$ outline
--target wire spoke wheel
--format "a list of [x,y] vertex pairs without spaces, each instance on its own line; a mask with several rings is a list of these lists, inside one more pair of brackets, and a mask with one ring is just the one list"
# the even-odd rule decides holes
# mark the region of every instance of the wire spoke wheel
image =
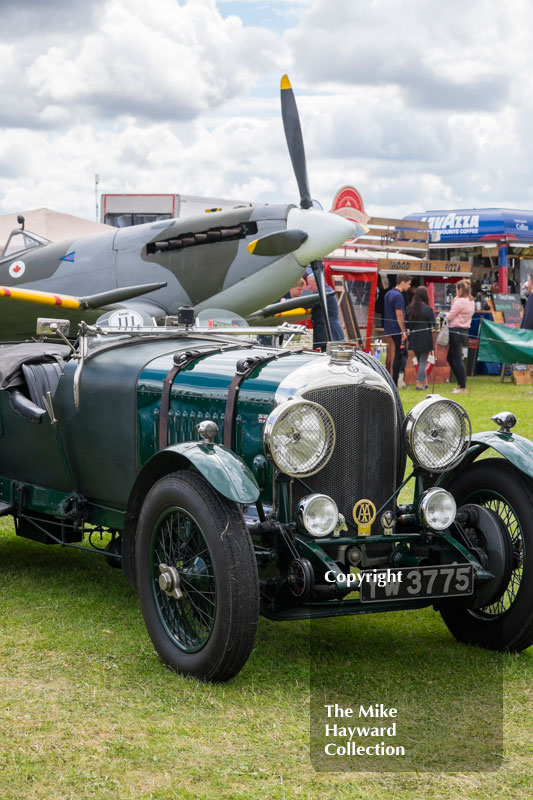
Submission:
[[239,506],[218,494],[204,478],[197,473],[182,471],[169,474],[157,481],[147,494],[139,516],[135,547],[137,586],[141,608],[152,643],[163,661],[172,669],[202,680],[223,681],[230,679],[244,666],[253,646],[259,613],[259,585],[254,549]]
[[[502,543],[508,555],[508,571],[504,572],[503,586],[497,584],[496,595],[487,594],[487,603],[478,608],[470,608],[453,601],[443,602],[439,609],[445,623],[454,636],[461,641],[492,649],[506,651],[522,651],[533,644],[533,481],[504,458],[482,459],[468,466],[454,477],[446,487],[454,496],[459,507],[466,504],[474,504],[488,509],[500,519],[502,535],[510,538]],[[492,573],[498,572],[493,568]]]
[[500,617],[510,610],[518,596],[524,576],[524,536],[520,522],[512,507],[505,498],[492,492],[480,491],[467,498],[467,502],[476,504],[494,511],[499,517],[503,523],[511,540],[513,553],[512,566],[512,572],[507,586],[500,597],[492,603],[479,609],[473,610],[469,613],[482,618],[493,618]]
[[[214,626],[216,611],[216,584],[212,560],[206,540],[200,527],[192,515],[184,509],[175,507],[164,512],[156,522],[153,531],[150,552],[152,563],[152,583],[155,600],[162,623],[179,648],[187,652],[195,652],[205,645]],[[176,587],[170,581],[168,590],[160,577],[168,567],[175,569],[176,583],[180,590],[180,597],[176,598],[173,593]]]

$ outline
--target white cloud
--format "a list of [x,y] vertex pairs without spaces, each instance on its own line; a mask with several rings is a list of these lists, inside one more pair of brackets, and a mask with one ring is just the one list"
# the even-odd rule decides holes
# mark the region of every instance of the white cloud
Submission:
[[[355,180],[368,204],[384,213],[403,208],[468,205],[531,205],[529,167],[533,154],[530,134],[533,102],[529,79],[533,64],[527,33],[533,22],[533,7],[525,0],[511,0],[503,6],[487,0],[449,0],[445,5],[435,0],[410,0],[400,5],[394,0],[314,0],[301,15],[299,25],[284,34],[294,56],[293,84],[308,88],[310,95],[299,101],[307,115],[306,137],[313,152],[322,153],[324,176],[338,174],[342,163],[346,181]],[[331,96],[318,94],[326,89]]]
[[[290,167],[284,145],[278,114],[274,120],[267,121],[242,118],[215,120],[179,126],[159,122],[141,125],[134,118],[124,119],[116,126],[96,129],[89,125],[77,125],[67,130],[43,135],[38,130],[10,131],[0,139],[0,213],[44,206],[92,218],[94,214],[94,173],[101,175],[100,191],[105,192],[161,192],[211,195],[247,200],[266,194],[285,199],[277,193],[278,180],[274,164],[280,154],[290,172]],[[297,200],[296,188],[293,184],[288,200]],[[264,160],[269,152],[272,158]]]
[[309,5],[309,0],[217,0],[217,5],[223,7],[226,5],[237,6],[254,5],[263,7],[272,6],[276,6],[293,5],[297,6],[302,5]]
[[[279,107],[279,76],[289,70],[301,114],[312,194],[327,206],[340,184],[355,183],[371,212],[394,215],[424,208],[494,205],[530,207],[531,124],[533,101],[529,78],[533,65],[529,39],[533,9],[528,0],[508,0],[504,7],[487,0],[449,0],[446,4],[433,0],[309,0],[242,1],[224,0],[156,0],[149,6],[140,0],[52,1],[44,7],[35,0],[6,0],[0,47],[0,122],[5,130],[0,139],[0,209],[7,212],[45,205],[93,217],[95,171],[101,174],[101,191],[170,192],[213,195],[272,202],[297,202],[297,191],[284,140]],[[272,12],[290,8],[283,37],[253,21],[266,19],[266,5]]]
[[72,36],[52,37],[43,34],[42,52],[35,54],[34,43],[22,38],[20,43],[5,46],[10,72],[18,79],[4,83],[4,98],[15,110],[7,121],[14,125],[18,98],[21,94],[31,98],[31,107],[19,115],[18,124],[32,126],[63,124],[63,118],[49,108],[65,107],[72,123],[103,118],[114,118],[126,112],[147,119],[189,119],[238,95],[245,94],[260,73],[275,64],[280,42],[273,33],[259,29],[244,28],[237,16],[222,18],[213,0],[190,0],[184,5],[178,5],[176,0],[160,0],[150,5],[141,0],[107,0],[100,8],[97,27],[90,27],[87,33],[81,25]]
[[300,24],[286,33],[286,39],[297,58],[298,75],[310,85],[386,86],[395,84],[409,106],[436,109],[482,110],[498,108],[505,104],[517,79],[516,67],[522,54],[528,51],[523,29],[533,22],[533,7],[524,0],[510,0],[505,4],[496,4],[490,0],[449,0],[445,3],[434,0],[410,0],[399,6],[396,0],[357,0],[347,3],[342,0],[315,0],[301,17]]

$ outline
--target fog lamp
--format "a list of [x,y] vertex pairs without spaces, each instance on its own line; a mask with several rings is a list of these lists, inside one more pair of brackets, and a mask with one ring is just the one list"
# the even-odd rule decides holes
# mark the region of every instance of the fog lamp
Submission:
[[298,520],[305,530],[311,535],[317,537],[328,536],[335,528],[339,518],[338,508],[335,502],[328,496],[321,494],[313,494],[305,497],[301,500],[298,506]]
[[456,515],[456,503],[454,498],[450,493],[443,489],[435,487],[425,492],[420,501],[419,510],[420,516],[425,524],[434,530],[445,530],[454,522]]

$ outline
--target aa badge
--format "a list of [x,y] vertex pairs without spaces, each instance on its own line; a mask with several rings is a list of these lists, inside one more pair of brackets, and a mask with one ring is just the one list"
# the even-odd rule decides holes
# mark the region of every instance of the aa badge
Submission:
[[372,501],[363,498],[356,503],[353,509],[353,517],[358,527],[358,536],[365,536],[370,535],[371,530],[371,526],[376,517],[376,508]]

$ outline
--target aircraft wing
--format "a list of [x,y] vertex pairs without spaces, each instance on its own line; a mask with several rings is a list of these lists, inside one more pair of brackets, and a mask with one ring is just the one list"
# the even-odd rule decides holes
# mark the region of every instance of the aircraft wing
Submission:
[[35,333],[35,323],[38,316],[50,315],[54,310],[75,324],[83,320],[92,324],[104,312],[117,309],[135,309],[149,314],[157,320],[165,316],[166,312],[161,306],[141,296],[164,287],[167,283],[153,283],[116,289],[89,296],[82,297],[29,289],[0,286],[0,341],[12,340]]
[[5,298],[44,305],[60,306],[66,309],[103,309],[115,307],[119,304],[131,298],[137,298],[141,295],[166,287],[167,282],[162,282],[119,288],[88,296],[82,297],[36,290],[10,287],[0,287],[0,298]]

